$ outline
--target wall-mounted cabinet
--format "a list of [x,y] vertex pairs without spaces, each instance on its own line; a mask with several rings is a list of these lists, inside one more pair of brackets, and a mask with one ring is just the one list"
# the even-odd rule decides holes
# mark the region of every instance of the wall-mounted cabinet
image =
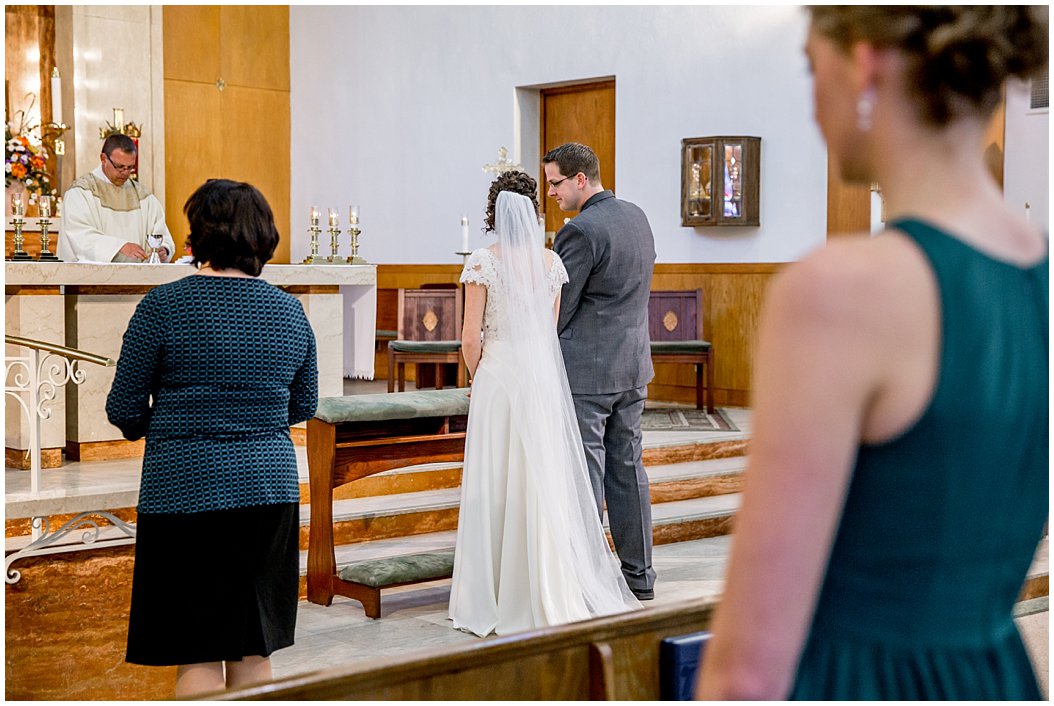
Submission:
[[759,198],[760,138],[745,136],[716,136],[683,139],[681,151],[682,171],[681,210],[683,226],[759,226]]

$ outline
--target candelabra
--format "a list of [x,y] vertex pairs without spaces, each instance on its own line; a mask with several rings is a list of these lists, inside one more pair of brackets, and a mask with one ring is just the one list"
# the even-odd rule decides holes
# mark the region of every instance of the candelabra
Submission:
[[14,251],[11,260],[16,261],[23,261],[32,260],[32,258],[23,248],[24,239],[22,230],[24,225],[24,202],[21,194],[13,194],[11,198],[12,208],[12,224],[14,228]]
[[326,257],[319,255],[319,237],[321,230],[318,224],[319,220],[318,212],[316,208],[312,207],[310,215],[310,226],[308,230],[311,235],[311,251],[308,257],[304,259],[303,264],[324,264],[328,262]]
[[39,261],[57,262],[61,261],[58,257],[49,250],[49,228],[51,220],[51,197],[46,195],[41,195],[38,202],[39,214],[38,222],[41,228]]
[[349,210],[349,232],[351,239],[351,255],[347,258],[346,263],[355,265],[369,264],[364,258],[358,255],[358,246],[359,248],[358,238],[361,232],[359,225],[359,211],[358,206],[352,205]]

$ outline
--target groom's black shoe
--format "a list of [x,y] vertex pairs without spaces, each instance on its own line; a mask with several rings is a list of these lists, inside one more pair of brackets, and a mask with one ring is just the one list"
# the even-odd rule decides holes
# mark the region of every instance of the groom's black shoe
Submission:
[[648,601],[654,599],[654,589],[632,589],[631,587],[631,591],[636,598],[640,601]]

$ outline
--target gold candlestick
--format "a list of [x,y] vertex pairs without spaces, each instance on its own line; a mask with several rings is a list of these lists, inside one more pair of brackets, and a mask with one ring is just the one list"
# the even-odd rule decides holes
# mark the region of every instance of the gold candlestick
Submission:
[[361,232],[359,228],[353,226],[349,228],[349,232],[351,235],[351,255],[347,259],[347,264],[368,264],[367,260],[358,255],[358,237]]
[[338,248],[339,246],[338,237],[341,231],[335,224],[331,224],[329,228],[327,229],[331,236],[331,241],[330,245],[331,249],[331,254],[328,258],[329,263],[336,263],[341,262],[341,258],[338,257]]
[[51,220],[51,197],[46,195],[42,195],[38,203],[40,216],[39,214],[38,222],[41,228],[40,243],[40,252],[37,259],[42,262],[46,261],[57,262],[61,261],[58,257],[49,250],[49,228]]
[[308,230],[311,235],[311,251],[308,257],[303,260],[303,264],[323,264],[327,263],[327,258],[319,255],[319,236],[321,229],[318,224],[319,215],[317,209],[312,206],[310,214],[310,225]]
[[34,259],[23,249],[24,238],[22,229],[24,225],[24,202],[21,194],[13,194],[11,198],[13,218],[12,219],[12,224],[14,228],[14,250],[11,261],[25,261]]
[[349,233],[351,237],[351,254],[346,261],[349,264],[359,265],[360,264],[369,264],[364,258],[358,255],[358,246],[359,248],[358,238],[361,232],[359,225],[359,207],[353,204],[349,209]]

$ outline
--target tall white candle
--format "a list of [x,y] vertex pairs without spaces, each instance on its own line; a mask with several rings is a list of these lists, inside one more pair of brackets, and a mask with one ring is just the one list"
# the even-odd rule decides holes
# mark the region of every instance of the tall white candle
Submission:
[[47,195],[41,195],[38,202],[39,216],[42,218],[50,218],[51,214],[51,197]]
[[316,207],[312,206],[310,209],[309,219],[310,217],[310,224],[313,226],[318,224],[319,218],[319,212]]
[[52,117],[52,122],[58,124],[62,124],[61,81],[58,68],[54,67],[52,72],[51,81]]
[[351,205],[349,208],[349,223],[354,226],[359,223],[359,205]]
[[113,108],[114,120],[114,127],[119,131],[123,132],[124,124],[124,113],[123,108]]
[[460,252],[469,252],[469,220],[467,216],[462,216],[461,221],[461,248]]
[[328,222],[329,226],[334,227],[338,226],[338,215],[337,211],[333,209],[329,209],[328,216]]

